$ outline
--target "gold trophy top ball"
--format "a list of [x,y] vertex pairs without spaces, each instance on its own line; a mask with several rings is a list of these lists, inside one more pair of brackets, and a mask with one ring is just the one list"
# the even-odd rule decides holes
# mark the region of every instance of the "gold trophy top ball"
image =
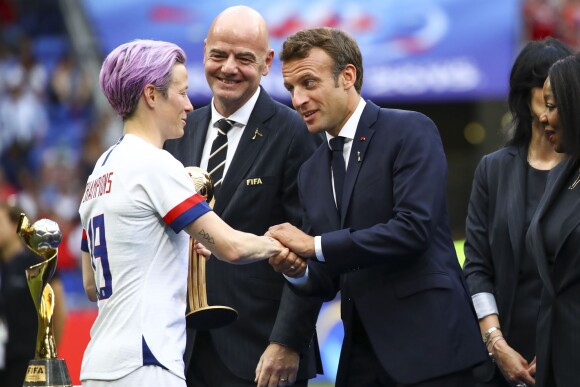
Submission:
[[57,223],[48,219],[41,219],[32,224],[32,232],[30,238],[30,245],[34,250],[43,252],[52,249],[57,249],[62,240],[62,233]]
[[41,219],[35,222],[31,225],[25,214],[21,214],[18,227],[16,232],[22,237],[26,244],[31,250],[45,259],[48,259],[55,255],[58,247],[62,240],[62,233],[57,223],[48,219]]
[[214,190],[213,181],[209,173],[198,167],[191,166],[185,168],[192,180],[194,184],[196,190],[199,194],[205,198],[208,203],[213,199],[214,195]]

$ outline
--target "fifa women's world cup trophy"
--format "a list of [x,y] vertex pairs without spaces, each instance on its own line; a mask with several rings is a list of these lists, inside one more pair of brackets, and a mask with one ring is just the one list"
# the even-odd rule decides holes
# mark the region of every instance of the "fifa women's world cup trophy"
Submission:
[[55,272],[57,264],[58,247],[62,239],[62,234],[57,223],[48,219],[41,219],[31,225],[25,214],[21,213],[17,232],[32,251],[41,257],[43,261],[26,269],[27,282],[38,314],[38,329],[35,356],[29,363],[23,387],[41,386],[68,387],[72,385],[68,370],[65,361],[57,358],[57,352],[53,329],[52,318],[55,304],[54,293],[49,283]]

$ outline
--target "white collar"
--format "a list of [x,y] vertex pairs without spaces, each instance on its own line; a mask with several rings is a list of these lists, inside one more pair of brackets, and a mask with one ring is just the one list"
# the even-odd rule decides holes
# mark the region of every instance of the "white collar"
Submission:
[[247,125],[250,116],[258,99],[261,90],[260,86],[248,101],[234,113],[228,117],[222,116],[216,109],[214,103],[214,98],[212,98],[211,107],[211,127],[219,120],[223,118],[226,118],[234,121],[238,124],[245,127]]
[[[357,127],[363,112],[364,108],[366,105],[366,101],[361,97],[357,106],[355,110],[344,125],[340,131],[338,135],[345,138],[345,143],[353,140],[355,136]],[[327,142],[334,137],[327,132],[325,132],[327,140]]]

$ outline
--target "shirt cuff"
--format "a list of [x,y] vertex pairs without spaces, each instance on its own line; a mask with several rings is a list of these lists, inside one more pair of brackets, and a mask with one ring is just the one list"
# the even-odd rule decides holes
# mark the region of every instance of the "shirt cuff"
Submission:
[[321,236],[316,236],[314,237],[315,253],[316,257],[319,262],[325,262],[325,259],[322,251],[321,240]]
[[308,280],[309,269],[307,265],[306,271],[302,277],[295,278],[284,275],[287,281],[296,286],[299,287],[305,284]]
[[492,293],[478,293],[472,296],[472,301],[479,320],[489,315],[494,314],[499,314],[495,298]]

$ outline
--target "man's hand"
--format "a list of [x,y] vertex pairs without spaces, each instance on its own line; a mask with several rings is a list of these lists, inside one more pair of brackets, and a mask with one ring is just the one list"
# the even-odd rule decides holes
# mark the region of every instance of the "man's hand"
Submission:
[[255,381],[258,387],[266,387],[289,386],[295,384],[299,363],[299,354],[292,349],[276,343],[270,343],[262,355],[256,369],[256,376]]
[[289,223],[283,223],[269,228],[268,234],[278,240],[296,254],[301,257],[315,257],[315,249],[314,238],[303,232]]
[[307,265],[306,261],[292,252],[286,250],[276,256],[270,257],[268,261],[275,271],[283,274],[289,277],[294,278],[302,277],[306,271]]

